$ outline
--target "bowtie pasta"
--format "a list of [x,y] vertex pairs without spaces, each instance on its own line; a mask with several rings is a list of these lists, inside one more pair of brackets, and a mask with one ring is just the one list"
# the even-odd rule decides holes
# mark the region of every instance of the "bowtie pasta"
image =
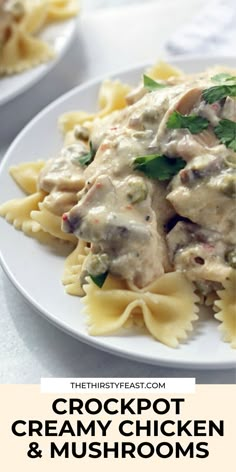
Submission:
[[0,0],[0,75],[9,75],[21,72],[49,60],[54,57],[54,51],[52,47],[41,39],[38,35],[42,29],[51,23],[65,20],[78,14],[78,0]]

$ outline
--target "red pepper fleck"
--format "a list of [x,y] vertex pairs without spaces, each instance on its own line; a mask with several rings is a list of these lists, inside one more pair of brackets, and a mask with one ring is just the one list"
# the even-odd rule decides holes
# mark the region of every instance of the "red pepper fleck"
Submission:
[[188,170],[187,172],[184,168],[184,170],[181,170],[180,172],[180,176],[181,182],[184,183],[182,184],[187,183],[188,179]]
[[113,127],[111,127],[110,130],[117,130],[119,128],[115,126]]
[[68,217],[66,213],[65,212],[62,216],[62,220],[65,221],[69,220],[68,219]]
[[133,208],[133,206],[131,205],[127,205],[125,208],[129,210],[132,210]]
[[99,223],[99,219],[95,218],[94,221],[95,224],[98,224]]
[[220,107],[219,104],[215,103],[211,105],[211,107],[214,111],[218,112],[216,111],[219,111]]
[[104,151],[105,151],[110,148],[110,145],[106,143],[103,144],[102,143],[99,149],[99,150]]
[[96,188],[102,188],[103,186],[103,184],[101,183],[97,183],[96,186]]
[[207,251],[211,251],[214,250],[214,246],[208,243],[206,243],[203,245],[204,247]]

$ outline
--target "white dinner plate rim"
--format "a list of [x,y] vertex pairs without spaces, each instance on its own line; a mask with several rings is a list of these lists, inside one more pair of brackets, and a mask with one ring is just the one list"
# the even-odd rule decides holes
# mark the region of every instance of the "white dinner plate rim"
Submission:
[[[103,338],[90,336],[83,333],[80,333],[63,321],[57,319],[55,315],[46,310],[41,306],[31,296],[21,285],[10,271],[0,248],[0,263],[6,275],[16,288],[23,296],[28,303],[41,315],[54,325],[71,336],[78,339],[95,348],[126,358],[149,364],[160,365],[160,366],[178,368],[192,369],[192,368],[204,370],[230,369],[236,367],[236,361],[232,361],[198,362],[170,359],[165,359],[149,357],[144,357],[138,353],[129,352],[119,347],[104,343]],[[131,72],[142,70],[149,66],[149,63],[138,63],[132,67],[121,69],[114,73],[110,74],[104,74],[75,87],[55,100],[41,111],[27,124],[13,141],[0,164],[0,173],[6,162],[18,143],[36,122],[60,103],[66,102],[70,97],[79,92],[98,84],[108,77],[117,78],[121,75]],[[194,60],[198,61],[203,59],[204,61],[215,59],[220,63],[228,59],[232,60],[233,56],[222,57],[182,56],[178,56],[178,58],[171,58],[170,61],[175,65],[182,61],[186,62]]]

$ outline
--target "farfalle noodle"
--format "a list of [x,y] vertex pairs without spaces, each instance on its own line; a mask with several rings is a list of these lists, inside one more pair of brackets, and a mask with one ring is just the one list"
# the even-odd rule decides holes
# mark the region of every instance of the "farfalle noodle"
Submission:
[[89,249],[84,241],[80,240],[74,250],[67,258],[65,262],[63,277],[62,278],[62,282],[65,287],[66,292],[71,295],[80,296],[84,296],[84,291],[81,285],[80,278],[87,255],[88,255]]
[[215,314],[215,318],[221,322],[220,329],[223,336],[224,341],[229,342],[232,348],[236,349],[236,270],[233,270],[229,280],[225,282],[223,290],[218,291],[219,300],[215,301],[215,305],[219,311],[219,312]]
[[23,163],[16,166],[12,166],[10,169],[10,175],[20,187],[26,194],[32,194],[37,192],[37,185],[39,174],[45,165],[45,161],[37,161],[35,162]]
[[31,216],[32,220],[38,223],[42,229],[50,234],[56,238],[76,244],[76,240],[75,236],[70,234],[64,233],[61,229],[61,218],[48,211],[44,206],[42,201],[38,206],[38,210],[32,211]]
[[67,133],[72,130],[75,126],[79,124],[81,125],[88,121],[93,121],[97,118],[101,118],[111,113],[116,110],[120,110],[126,106],[125,98],[130,90],[129,86],[118,81],[105,80],[102,84],[99,93],[98,101],[99,105],[99,111],[96,113],[89,113],[82,111],[74,111],[66,113],[60,116],[59,121],[59,126],[63,133]]
[[0,75],[8,75],[21,72],[36,66],[53,58],[55,54],[53,48],[46,42],[37,36],[49,23],[68,19],[78,13],[78,0],[21,0],[11,4],[4,0],[0,6],[0,15],[2,16],[0,26],[0,39],[1,43],[0,58]]
[[148,76],[154,79],[165,80],[169,79],[171,77],[178,77],[182,75],[182,72],[178,69],[167,63],[163,61],[159,61],[151,67],[147,69],[147,72],[146,72]]
[[32,37],[27,33],[21,30],[14,28],[12,31],[12,35],[6,44],[2,49],[0,56],[0,75],[17,73],[35,66],[43,62],[47,61],[54,56],[53,50],[45,43],[34,37]]
[[62,21],[66,19],[70,18],[74,16],[78,13],[78,0],[48,0],[48,13],[47,20],[48,22],[55,21]]
[[20,198],[11,200],[0,206],[0,216],[2,216],[17,229],[25,232],[25,228],[32,231],[34,233],[40,230],[40,225],[36,222],[32,220],[31,216],[31,212],[38,209],[39,203],[43,201],[45,194],[44,192],[38,192],[24,198]]
[[120,279],[109,276],[101,290],[93,283],[89,281],[85,288],[86,295],[83,300],[85,304],[89,322],[89,332],[93,335],[103,335],[114,332],[123,327],[130,317],[138,316],[142,313],[144,324],[153,337],[165,344],[172,347],[178,347],[179,341],[187,338],[187,332],[192,330],[192,324],[197,318],[197,314],[198,309],[196,303],[198,299],[194,292],[194,287],[192,283],[188,281],[182,273],[169,273],[158,279],[143,290],[130,290],[126,282]]

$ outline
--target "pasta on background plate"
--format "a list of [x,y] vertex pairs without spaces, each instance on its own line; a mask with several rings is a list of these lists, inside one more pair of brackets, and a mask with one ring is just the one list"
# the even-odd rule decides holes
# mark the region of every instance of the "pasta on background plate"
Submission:
[[137,88],[115,81],[105,80],[99,89],[98,112],[70,111],[59,117],[59,126],[64,135],[64,144],[59,154],[49,160],[24,163],[10,169],[11,176],[25,193],[25,198],[12,200],[0,206],[0,214],[18,229],[46,244],[67,246],[71,251],[66,260],[62,282],[68,294],[83,297],[90,335],[105,335],[126,328],[146,330],[158,341],[170,347],[177,347],[193,329],[193,323],[198,319],[199,303],[210,305],[220,323],[223,338],[235,349],[236,331],[236,145],[228,130],[236,129],[235,103],[231,91],[235,85],[235,71],[218,67],[199,74],[187,75],[162,62],[147,70]]
[[21,72],[49,60],[54,57],[54,51],[52,47],[44,41],[37,36],[46,26],[53,22],[62,21],[74,16],[78,13],[78,0],[0,0],[0,75],[9,75]]

